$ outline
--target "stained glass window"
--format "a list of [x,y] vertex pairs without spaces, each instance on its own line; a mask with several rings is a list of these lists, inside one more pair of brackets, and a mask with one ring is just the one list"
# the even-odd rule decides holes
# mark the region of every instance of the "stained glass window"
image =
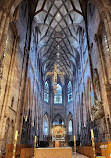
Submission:
[[44,101],[48,103],[49,101],[49,85],[47,81],[45,82],[44,91]]
[[69,131],[69,135],[73,134],[72,133],[72,120],[70,120],[69,123],[69,128],[68,126]]
[[43,121],[43,135],[48,135],[48,119],[46,115],[45,114]]
[[58,83],[57,85],[57,93],[54,93],[54,103],[57,104],[62,104],[62,88]]
[[70,80],[68,83],[67,90],[68,88],[68,102],[72,101],[72,85]]

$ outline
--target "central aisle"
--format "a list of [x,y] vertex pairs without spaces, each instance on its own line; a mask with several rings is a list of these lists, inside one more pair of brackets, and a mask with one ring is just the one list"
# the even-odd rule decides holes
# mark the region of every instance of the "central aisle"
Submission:
[[[77,154],[76,158],[89,158],[85,156],[78,153]],[[74,153],[73,154],[72,158],[75,158]]]
[[[78,153],[77,152],[77,157],[76,158],[89,158],[85,156]],[[75,158],[74,154],[74,152],[72,158]],[[35,157],[30,157],[33,158]]]

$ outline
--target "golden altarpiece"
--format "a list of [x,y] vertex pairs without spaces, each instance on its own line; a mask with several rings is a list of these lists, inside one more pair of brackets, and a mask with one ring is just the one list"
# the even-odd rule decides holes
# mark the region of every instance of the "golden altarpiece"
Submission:
[[65,125],[60,125],[62,124],[58,125],[52,125],[51,127],[51,131],[52,143],[54,147],[61,147],[66,145],[66,134],[67,134]]

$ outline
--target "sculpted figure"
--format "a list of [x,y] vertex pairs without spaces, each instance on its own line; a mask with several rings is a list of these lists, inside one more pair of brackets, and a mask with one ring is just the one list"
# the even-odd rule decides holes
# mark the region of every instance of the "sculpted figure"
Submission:
[[101,102],[102,101],[101,96],[101,92],[100,85],[99,76],[97,70],[98,69],[94,69],[94,74],[93,79],[95,90],[97,101],[97,102]]

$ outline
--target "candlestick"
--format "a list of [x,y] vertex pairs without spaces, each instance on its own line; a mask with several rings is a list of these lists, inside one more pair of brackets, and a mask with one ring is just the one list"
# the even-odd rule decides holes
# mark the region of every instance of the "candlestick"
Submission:
[[15,140],[17,140],[18,135],[18,131],[16,131],[15,136]]
[[95,145],[94,140],[94,136],[93,129],[91,129],[91,137],[93,150],[93,158],[96,158]]
[[27,123],[27,116],[26,114],[25,120]]
[[94,138],[93,128],[92,130],[91,128],[91,138]]
[[75,157],[76,158],[76,138],[74,134],[74,145]]
[[35,143],[37,140],[37,136],[35,136]]
[[13,149],[13,154],[12,158],[15,158],[16,149],[17,139],[18,135],[18,131],[16,131],[15,136]]
[[34,143],[34,158],[35,158],[35,152],[36,148],[37,136],[35,136]]
[[76,141],[75,134],[74,136],[74,143]]

